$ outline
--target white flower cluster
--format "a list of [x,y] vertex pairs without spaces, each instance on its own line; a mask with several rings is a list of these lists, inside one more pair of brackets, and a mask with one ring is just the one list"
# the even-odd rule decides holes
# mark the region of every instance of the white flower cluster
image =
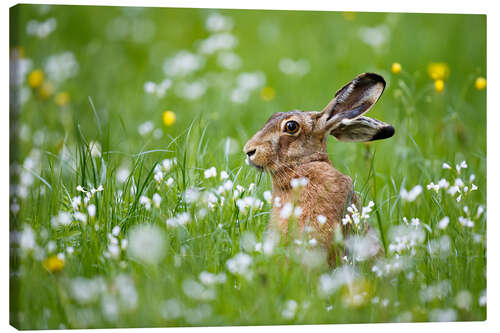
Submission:
[[157,264],[164,258],[166,251],[166,241],[163,229],[153,224],[140,224],[132,227],[128,234],[128,253],[131,258],[141,263],[152,264]]
[[409,191],[407,191],[403,186],[401,189],[400,193],[400,197],[405,201],[411,202],[415,201],[418,196],[422,193],[422,187],[421,185],[417,185],[414,187]]
[[344,218],[342,220],[343,225],[352,224],[357,227],[360,227],[360,223],[361,223],[367,220],[370,216],[369,214],[374,206],[374,202],[370,201],[367,206],[363,207],[360,213],[358,209],[355,204],[353,204],[347,208],[347,210],[349,214],[346,214]]
[[45,38],[49,35],[55,30],[57,26],[57,22],[55,18],[50,18],[45,21],[42,21],[30,20],[27,24],[26,30],[28,35],[32,35],[35,36],[40,39],[44,39]]
[[190,52],[186,50],[181,50],[171,57],[166,59],[164,63],[163,68],[165,74],[170,77],[184,77],[190,75],[204,67],[205,61],[204,57]]
[[279,68],[282,73],[289,75],[295,75],[301,77],[305,75],[309,72],[310,68],[310,66],[309,62],[305,59],[300,59],[296,61],[293,60],[289,58],[284,58],[280,60],[279,64]]
[[108,246],[107,250],[104,254],[104,258],[111,258],[116,259],[120,258],[121,253],[127,249],[128,243],[128,239],[120,239],[120,234],[121,228],[117,225],[113,227],[112,232],[107,234],[108,242]]
[[67,51],[61,53],[55,54],[48,57],[45,63],[45,70],[49,78],[56,84],[60,84],[64,82],[68,79],[73,77],[77,75],[79,71],[79,64],[72,52]]
[[244,214],[245,214],[250,210],[248,209],[258,210],[262,209],[263,205],[263,203],[260,199],[250,196],[246,196],[236,201],[236,204],[239,210]]
[[251,279],[253,275],[253,271],[250,268],[252,261],[252,257],[245,253],[239,253],[226,261],[226,267],[231,273],[245,277],[247,279]]
[[355,279],[359,277],[359,273],[350,265],[344,265],[337,268],[331,273],[326,273],[321,275],[319,279],[318,288],[319,295],[323,297],[327,297],[331,295],[341,287],[349,284],[353,283]]
[[163,98],[165,96],[166,92],[170,87],[172,84],[172,80],[171,80],[167,78],[164,79],[158,83],[152,82],[153,81],[148,81],[144,83],[144,90],[146,93],[154,95],[159,98]]
[[262,72],[245,72],[240,74],[237,78],[237,83],[236,88],[233,89],[231,93],[231,101],[239,104],[247,102],[249,98],[252,91],[265,85],[266,81],[266,75]]
[[415,253],[415,247],[420,244],[425,240],[425,233],[421,227],[410,225],[398,225],[391,228],[390,233],[391,242],[388,247],[389,253],[396,253],[401,254],[406,251],[410,251],[412,255]]
[[378,277],[383,277],[388,276],[395,275],[399,273],[412,267],[412,262],[410,258],[406,256],[394,256],[390,258],[382,258],[378,260],[372,267],[371,271]]

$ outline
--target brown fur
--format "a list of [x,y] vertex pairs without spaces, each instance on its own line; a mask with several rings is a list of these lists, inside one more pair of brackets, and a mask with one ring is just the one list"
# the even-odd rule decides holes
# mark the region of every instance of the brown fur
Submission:
[[[290,221],[280,216],[281,209],[287,203],[291,203],[302,208],[302,213],[293,227],[297,234],[289,236],[296,237],[302,234],[306,226],[313,227],[312,235],[328,250],[330,263],[335,260],[335,254],[332,250],[332,240],[335,228],[341,227],[344,234],[349,232],[341,223],[346,207],[358,201],[353,191],[352,179],[336,170],[329,159],[326,149],[328,134],[333,134],[340,140],[345,139],[351,141],[367,141],[390,137],[394,132],[392,126],[363,116],[363,121],[356,119],[368,111],[381,95],[385,86],[383,78],[375,74],[366,73],[360,75],[337,92],[334,99],[321,112],[313,111],[306,112],[296,111],[275,113],[267,122],[245,145],[244,151],[248,156],[248,162],[259,169],[270,172],[273,182],[273,206],[270,225],[288,236],[290,232]],[[305,177],[309,180],[305,187],[297,189],[292,188],[291,183],[292,179]],[[290,121],[296,121],[301,128],[294,134],[286,132],[285,124]],[[328,220],[322,226],[317,219],[318,215],[324,215]],[[276,198],[280,198],[281,206],[274,205]]]

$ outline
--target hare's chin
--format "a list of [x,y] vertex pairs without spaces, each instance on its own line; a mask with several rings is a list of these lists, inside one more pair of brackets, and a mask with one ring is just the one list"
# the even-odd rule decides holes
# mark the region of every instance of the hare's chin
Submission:
[[253,166],[254,167],[259,171],[264,171],[264,168],[263,167],[258,165],[251,161],[249,157],[247,157],[245,161],[247,165]]

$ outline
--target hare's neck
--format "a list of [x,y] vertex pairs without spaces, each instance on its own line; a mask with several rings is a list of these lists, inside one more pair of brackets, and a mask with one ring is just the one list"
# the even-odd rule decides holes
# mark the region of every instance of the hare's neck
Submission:
[[326,163],[331,166],[331,163],[328,157],[327,153],[321,152],[317,152],[301,159],[299,163],[297,163],[290,165],[286,165],[278,170],[271,174],[273,182],[273,194],[287,192],[292,192],[291,182],[293,179],[302,178],[309,178],[310,174],[315,171],[315,165],[319,163],[319,164]]

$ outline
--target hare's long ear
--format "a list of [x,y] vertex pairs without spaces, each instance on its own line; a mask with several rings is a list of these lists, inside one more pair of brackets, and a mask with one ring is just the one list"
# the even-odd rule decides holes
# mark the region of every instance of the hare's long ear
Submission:
[[383,92],[386,84],[382,76],[374,73],[362,73],[335,93],[335,96],[332,100],[323,110],[320,115],[319,120],[321,127],[327,131],[332,131],[339,125],[341,121],[354,119],[365,113],[376,103]]
[[395,132],[394,127],[381,121],[371,118],[361,116],[352,120],[343,119],[333,131],[329,132],[340,141],[357,142],[365,142],[389,138],[393,136]]

